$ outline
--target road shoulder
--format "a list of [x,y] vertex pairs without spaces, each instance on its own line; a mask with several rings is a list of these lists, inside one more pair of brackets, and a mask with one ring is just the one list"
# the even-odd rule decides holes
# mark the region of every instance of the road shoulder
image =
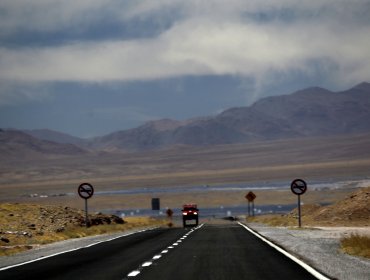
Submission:
[[369,279],[370,264],[370,260],[364,258],[354,257],[340,252],[339,239],[354,232],[361,233],[369,233],[369,227],[359,228],[327,228],[317,228],[297,229],[282,227],[272,227],[255,223],[248,223],[248,226],[273,242],[279,245],[308,264],[333,278],[342,279],[349,279],[365,280]]
[[82,248],[92,246],[99,243],[108,241],[117,238],[130,235],[139,232],[146,230],[149,230],[153,227],[146,227],[127,231],[93,236],[89,236],[80,238],[75,238],[43,245],[38,246],[28,251],[23,252],[9,256],[0,256],[0,269],[5,267],[18,265],[27,262],[31,262],[41,258],[44,258],[55,255],[70,251],[76,250]]

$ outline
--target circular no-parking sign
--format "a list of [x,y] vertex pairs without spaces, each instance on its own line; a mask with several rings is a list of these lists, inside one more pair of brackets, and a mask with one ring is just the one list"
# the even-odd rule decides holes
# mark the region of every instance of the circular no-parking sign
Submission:
[[294,194],[299,195],[301,195],[305,193],[307,189],[307,185],[305,181],[301,179],[296,179],[292,181],[291,186],[291,190]]
[[81,198],[86,199],[87,199],[92,197],[94,193],[94,189],[92,185],[88,183],[82,183],[78,188],[78,193]]

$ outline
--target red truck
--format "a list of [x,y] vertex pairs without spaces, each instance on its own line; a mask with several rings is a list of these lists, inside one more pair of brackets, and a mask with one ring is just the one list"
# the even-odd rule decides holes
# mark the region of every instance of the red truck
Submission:
[[186,204],[184,205],[183,206],[182,214],[183,222],[183,227],[185,227],[187,226],[186,221],[191,220],[195,220],[196,226],[198,225],[199,219],[199,211],[196,204]]

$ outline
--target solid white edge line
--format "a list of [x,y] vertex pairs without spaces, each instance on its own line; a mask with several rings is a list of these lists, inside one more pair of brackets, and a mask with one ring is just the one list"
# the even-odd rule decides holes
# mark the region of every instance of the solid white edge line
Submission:
[[240,225],[260,239],[269,245],[295,262],[306,270],[318,279],[321,280],[330,280],[332,279],[328,278],[319,272],[315,269],[294,256],[275,244],[268,240],[260,234],[250,229],[249,227],[242,223],[238,222],[239,226]]
[[64,251],[53,254],[47,256],[43,256],[35,259],[12,265],[0,268],[0,271],[2,271],[16,267],[24,265],[38,261],[49,258],[66,253],[76,251],[81,249],[88,248],[95,245],[106,242],[112,241],[119,238],[132,235],[138,233],[144,232],[144,231],[156,229],[158,227],[153,227],[155,228],[151,228],[143,230],[133,232],[124,234],[104,241],[100,241],[80,247]]
[[70,252],[75,251],[80,249],[82,248],[74,248],[76,249],[72,249],[65,251],[61,252],[46,256],[43,256],[33,260],[26,261],[21,263],[8,266],[0,268],[0,271],[2,271],[16,267],[31,263],[45,259],[56,256],[61,254]]

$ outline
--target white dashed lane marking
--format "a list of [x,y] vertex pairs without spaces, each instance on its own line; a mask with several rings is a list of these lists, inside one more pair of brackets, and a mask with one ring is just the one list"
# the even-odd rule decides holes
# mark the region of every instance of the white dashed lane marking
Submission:
[[139,273],[140,275],[140,271],[136,270],[134,271],[133,271],[126,276],[130,277],[134,277],[138,275]]
[[[161,258],[163,253],[164,254],[165,254],[169,252],[169,250],[176,248],[173,246],[178,246],[182,241],[183,240],[188,237],[188,235],[192,233],[203,226],[203,224],[201,224],[201,225],[191,230],[182,237],[177,241],[170,246],[166,247],[168,248],[164,250],[162,250],[161,254],[156,255],[151,259],[153,260],[157,260]],[[144,267],[148,267],[152,265],[154,263],[151,261],[147,261],[149,262],[144,262],[138,270],[135,270],[131,272],[127,275],[127,278],[134,277],[135,277],[141,273],[140,269],[143,269]]]

